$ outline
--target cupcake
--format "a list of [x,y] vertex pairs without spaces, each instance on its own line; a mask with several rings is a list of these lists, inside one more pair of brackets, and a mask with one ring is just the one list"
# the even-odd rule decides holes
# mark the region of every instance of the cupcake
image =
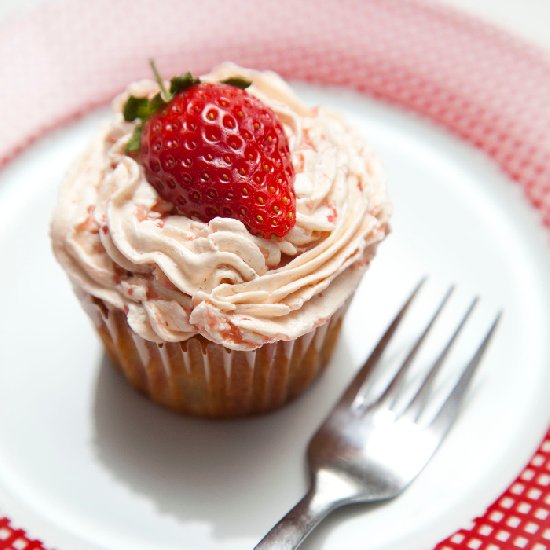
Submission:
[[113,102],[113,115],[65,177],[51,224],[52,251],[68,276],[81,303],[91,319],[110,357],[133,387],[163,406],[185,413],[222,418],[254,414],[275,409],[303,392],[328,364],[348,305],[378,245],[387,234],[390,208],[381,166],[365,142],[340,116],[324,108],[305,106],[279,76],[224,63],[199,79],[187,73],[164,83],[155,70],[156,80],[135,82]]

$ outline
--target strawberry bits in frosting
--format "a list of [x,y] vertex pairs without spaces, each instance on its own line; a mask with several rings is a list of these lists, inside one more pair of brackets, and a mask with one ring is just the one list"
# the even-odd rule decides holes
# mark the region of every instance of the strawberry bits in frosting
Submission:
[[175,213],[170,203],[162,198],[146,178],[142,165],[125,151],[135,125],[125,121],[121,111],[128,96],[151,97],[159,91],[155,81],[142,81],[134,84],[114,102],[115,117],[99,133],[92,144],[69,173],[62,187],[51,230],[54,253],[71,279],[81,299],[90,303],[95,298],[124,313],[132,330],[146,340],[157,342],[182,342],[197,334],[233,350],[251,350],[270,342],[295,339],[325,322],[353,293],[376,248],[388,232],[389,206],[382,169],[363,139],[338,116],[322,108],[310,108],[302,104],[289,87],[274,73],[253,71],[225,63],[201,78],[203,82],[217,82],[237,76],[253,81],[247,91],[274,111],[287,136],[294,173],[293,187],[296,199],[296,222],[286,236],[267,239],[250,232],[241,220],[217,216],[207,222]]

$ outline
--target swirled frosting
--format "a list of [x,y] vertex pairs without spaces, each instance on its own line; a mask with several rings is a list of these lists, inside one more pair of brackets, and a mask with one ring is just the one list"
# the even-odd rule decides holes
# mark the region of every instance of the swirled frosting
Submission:
[[238,74],[254,82],[248,90],[270,106],[279,118],[288,137],[295,171],[296,225],[283,239],[266,240],[250,234],[240,221],[219,217],[205,223],[171,213],[171,205],[162,200],[145,178],[141,166],[123,152],[133,127],[122,119],[121,108],[128,94],[149,96],[159,91],[154,81],[135,82],[113,102],[114,116],[99,132],[87,150],[66,176],[52,221],[51,232],[54,253],[80,295],[101,300],[109,307],[123,310],[132,329],[143,338],[157,342],[181,342],[197,334],[232,349],[250,350],[272,341],[294,339],[325,322],[351,296],[376,249],[388,231],[389,205],[381,166],[361,137],[339,116],[322,108],[309,108],[300,101],[286,83],[274,73],[253,71],[226,63],[201,78],[215,82]]

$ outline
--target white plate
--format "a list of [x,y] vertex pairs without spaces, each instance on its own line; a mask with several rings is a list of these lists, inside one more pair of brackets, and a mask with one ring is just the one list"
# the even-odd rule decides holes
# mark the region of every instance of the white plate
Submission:
[[484,156],[422,120],[348,92],[299,87],[307,100],[335,106],[349,115],[385,160],[395,207],[393,232],[370,269],[349,313],[335,359],[324,377],[306,395],[277,413],[249,420],[214,422],[185,418],[166,412],[134,393],[107,363],[92,328],[73,297],[66,278],[51,256],[47,234],[49,218],[62,174],[106,113],[101,111],[44,139],[11,164],[0,176],[0,286],[2,290],[0,326],[0,510],[49,545],[62,549],[249,549],[305,490],[303,455],[307,440],[361,361],[408,288],[425,272],[434,275],[438,286],[454,281],[461,284],[458,299],[476,291],[485,299],[480,315],[484,323],[499,306],[506,314],[458,423],[430,465],[402,497],[381,507],[359,506],[337,513],[314,534],[304,548],[339,549],[426,549],[484,510],[513,479],[535,449],[550,420],[549,399],[550,254],[546,236],[518,190]]

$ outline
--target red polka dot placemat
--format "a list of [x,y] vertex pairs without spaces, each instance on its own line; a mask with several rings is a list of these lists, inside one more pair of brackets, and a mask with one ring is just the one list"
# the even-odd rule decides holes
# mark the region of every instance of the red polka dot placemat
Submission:
[[0,517],[0,548],[4,550],[43,550],[44,548],[41,541],[30,539],[24,530],[12,526],[10,520],[5,517]]
[[545,550],[550,548],[550,431],[527,466],[510,487],[488,508],[483,516],[475,519],[471,527],[460,530],[436,546],[436,550],[478,549],[497,550],[516,548],[526,548],[536,550]]
[[[14,19],[0,26],[0,81],[2,88],[0,107],[0,166],[7,163],[32,141],[108,100],[129,81],[148,74],[144,60],[153,54],[165,75],[186,67],[198,73],[223,60],[232,60],[243,65],[274,70],[288,78],[322,84],[346,86],[416,112],[436,122],[487,153],[520,186],[545,225],[550,229],[550,60],[545,55],[505,33],[476,20],[443,7],[414,0],[337,0],[324,2],[284,0],[234,0],[228,4],[213,0],[162,0],[95,0],[91,2],[55,1],[21,19]],[[483,515],[438,545],[438,550],[526,548],[540,550],[550,548],[550,431],[519,477]],[[0,519],[0,548],[37,549],[43,546],[5,518]]]

